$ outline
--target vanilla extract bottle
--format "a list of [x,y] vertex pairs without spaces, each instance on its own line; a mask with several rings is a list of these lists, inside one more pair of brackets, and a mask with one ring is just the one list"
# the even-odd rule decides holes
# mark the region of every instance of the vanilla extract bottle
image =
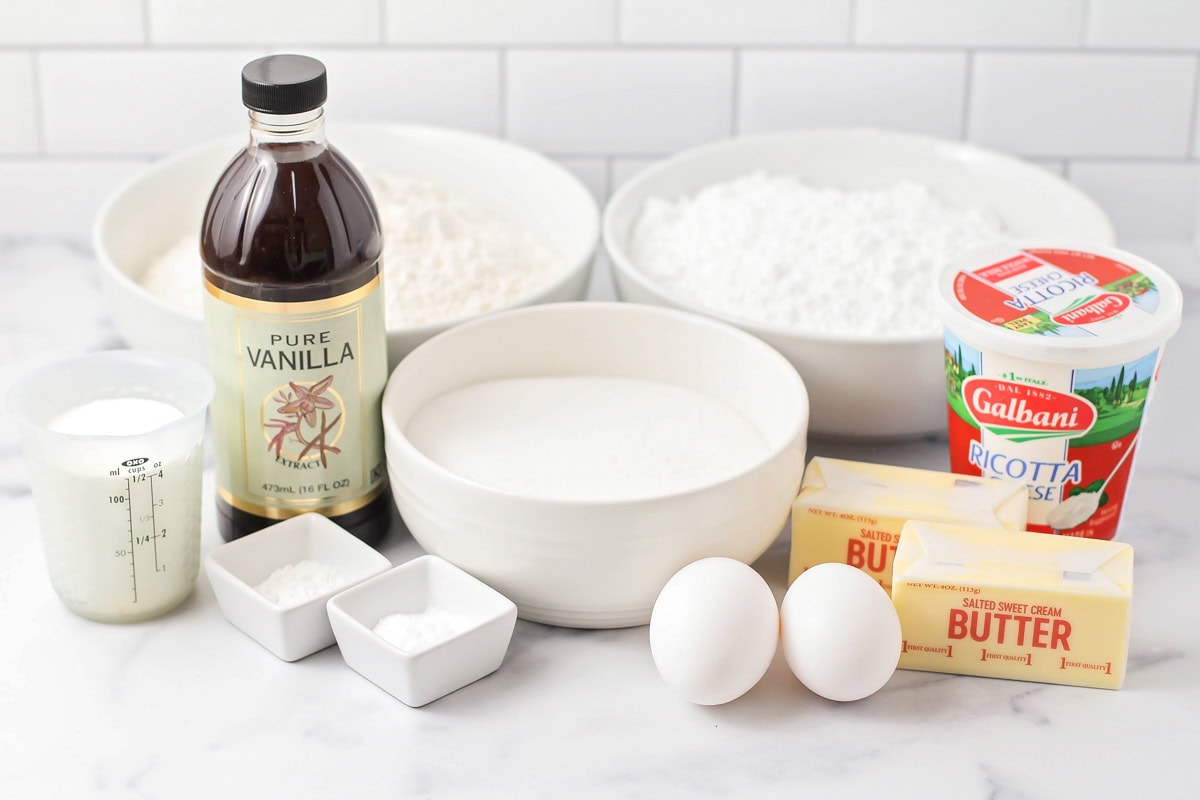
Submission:
[[372,544],[383,538],[390,523],[382,434],[381,397],[387,375],[386,348],[380,262],[382,239],[377,209],[362,176],[325,138],[323,107],[327,94],[326,70],[320,61],[300,55],[273,55],[250,62],[242,70],[242,97],[250,116],[250,143],[227,165],[206,206],[201,233],[209,361],[218,388],[211,408],[216,462],[218,525],[224,539],[236,538],[303,512],[320,512]]

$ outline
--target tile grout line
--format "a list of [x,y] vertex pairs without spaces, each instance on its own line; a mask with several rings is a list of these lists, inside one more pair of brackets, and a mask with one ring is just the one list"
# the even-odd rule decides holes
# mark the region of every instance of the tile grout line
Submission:
[[497,50],[497,57],[498,61],[497,72],[498,89],[497,108],[498,117],[497,128],[500,138],[509,139],[508,108],[508,52],[507,48],[502,47]]
[[388,43],[387,26],[387,0],[378,0],[379,8],[379,46],[386,47]]
[[970,141],[970,124],[973,93],[973,84],[975,69],[975,54],[973,50],[968,49],[965,54],[965,61],[963,95],[963,105],[960,123],[960,141]]
[[142,164],[166,157],[170,154],[124,154],[55,153],[20,154],[0,154],[0,167],[29,166],[47,166],[73,164],[90,166],[120,164]]
[[[1200,160],[1190,156],[1165,156],[1087,155],[1056,153],[1013,153],[992,147],[982,147],[1026,161],[1046,161],[1071,162],[1079,165],[1124,166],[1131,167],[1148,166],[1200,168]],[[0,153],[0,164],[10,164],[19,162],[88,161],[106,162],[141,161],[166,157],[170,152],[142,152],[123,151],[119,152],[71,152],[28,154],[16,153]],[[531,147],[535,152],[553,159],[584,159],[599,160],[612,159],[657,160],[667,157],[672,153],[639,151],[635,152],[563,151],[549,151]]]
[[[1189,123],[1188,138],[1186,152],[1189,157],[1193,159],[1200,155],[1198,149],[1197,138],[1200,133],[1198,126],[1200,119],[1200,56],[1197,56],[1192,98],[1192,107]],[[1192,239],[1200,246],[1200,174],[1195,179],[1196,185],[1193,204],[1194,205],[1192,217],[1193,222]]]
[[152,14],[150,6],[151,0],[142,0],[141,5],[142,13],[143,35],[142,48],[150,48],[152,41],[151,29],[152,23]]
[[740,129],[741,85],[742,52],[740,47],[734,47],[732,51],[732,70],[730,119],[730,136],[737,136]]
[[858,4],[857,0],[848,0],[848,24],[846,38],[846,44],[851,47],[856,47],[856,26],[858,10]]
[[31,49],[29,53],[34,107],[35,121],[37,132],[37,156],[42,157],[48,156],[46,129],[46,116],[42,85],[41,60],[37,50]]
[[1191,115],[1189,120],[1188,137],[1185,150],[1187,157],[1194,158],[1200,155],[1197,151],[1197,139],[1198,129],[1197,124],[1200,117],[1200,55],[1196,55],[1196,60],[1193,83]]
[[613,20],[612,33],[614,46],[620,46],[621,40],[622,0],[613,0]]
[[[749,51],[805,54],[839,52],[906,55],[926,53],[982,52],[1010,55],[1138,56],[1190,57],[1198,54],[1200,47],[1081,47],[1077,45],[1004,45],[906,44],[902,43],[884,44],[836,42],[774,43],[620,42],[484,42],[326,41],[318,39],[291,43],[332,50],[461,51],[473,50],[484,51],[502,47],[529,51],[620,52],[674,51],[717,52],[736,46]],[[262,47],[262,40],[247,42],[172,42],[155,45],[151,43],[84,43],[60,42],[0,43],[0,52],[22,51],[34,47],[65,51],[92,51],[100,53],[150,50],[157,53],[200,51],[223,51]]]

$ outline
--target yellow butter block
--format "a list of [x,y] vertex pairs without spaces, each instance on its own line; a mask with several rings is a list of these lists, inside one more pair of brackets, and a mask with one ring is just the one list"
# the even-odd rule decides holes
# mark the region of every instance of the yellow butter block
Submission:
[[915,521],[905,524],[895,559],[892,598],[900,619],[904,639],[898,668],[1118,689],[1125,675],[1131,615],[1133,550],[1128,544],[1036,533],[1000,531]]
[[836,562],[859,567],[890,592],[892,580],[892,561],[904,523],[913,519],[1013,530],[1025,530],[1029,491],[1024,483],[910,468],[818,457],[809,462],[793,509],[789,583],[805,570],[819,563]]

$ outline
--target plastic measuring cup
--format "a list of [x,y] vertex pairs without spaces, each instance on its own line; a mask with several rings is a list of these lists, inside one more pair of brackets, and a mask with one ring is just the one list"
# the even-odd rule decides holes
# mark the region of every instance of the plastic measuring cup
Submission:
[[[57,363],[26,376],[10,392],[8,406],[20,426],[50,582],[68,609],[84,617],[102,622],[132,622],[159,616],[180,603],[192,590],[199,571],[201,486],[205,411],[215,389],[209,373],[191,361],[160,354],[128,351],[105,351]],[[61,433],[50,427],[63,413],[95,401],[127,398],[157,401],[178,409],[178,418],[137,433],[111,433],[111,426],[100,425],[96,431]]]

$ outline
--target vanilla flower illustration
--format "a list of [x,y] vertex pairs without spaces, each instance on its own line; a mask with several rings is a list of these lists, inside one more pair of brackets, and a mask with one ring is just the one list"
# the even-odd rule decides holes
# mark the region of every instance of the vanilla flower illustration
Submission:
[[269,442],[267,448],[269,450],[273,449],[277,455],[280,455],[284,441],[289,434],[297,433],[298,429],[298,425],[295,421],[291,421],[278,419],[273,419],[263,424],[265,427],[278,429],[277,433]]
[[318,409],[332,409],[336,405],[329,399],[320,395],[333,383],[333,375],[330,375],[320,381],[308,387],[301,386],[294,382],[288,382],[295,394],[295,398],[276,409],[282,414],[297,414],[301,416],[309,427],[316,426]]

